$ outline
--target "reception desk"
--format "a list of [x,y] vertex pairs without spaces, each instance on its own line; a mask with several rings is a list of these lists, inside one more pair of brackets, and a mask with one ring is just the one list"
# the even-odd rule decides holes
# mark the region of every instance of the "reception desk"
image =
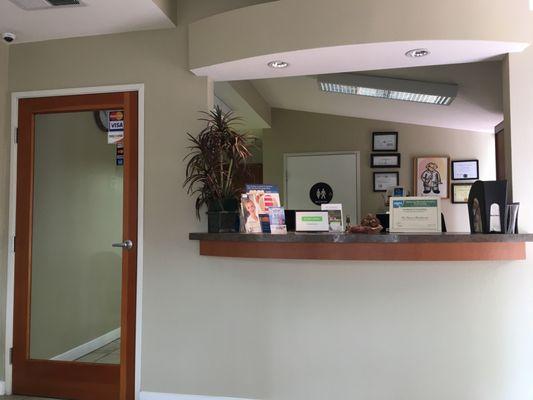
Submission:
[[290,233],[284,235],[229,233],[190,233],[188,239],[198,241],[200,255],[207,256],[247,258],[329,260],[388,260],[411,261],[453,261],[524,260],[526,256],[526,242],[533,242],[533,234],[469,234],[453,233],[431,234],[377,234],[313,233]]

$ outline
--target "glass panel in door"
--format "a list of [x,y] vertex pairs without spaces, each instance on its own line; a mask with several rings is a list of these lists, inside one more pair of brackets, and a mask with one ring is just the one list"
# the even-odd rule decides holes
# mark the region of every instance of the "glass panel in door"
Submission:
[[120,330],[122,250],[111,245],[122,240],[123,196],[123,150],[121,142],[109,144],[106,123],[98,116],[107,114],[90,112],[40,114],[35,117],[33,227],[31,281],[30,358],[39,359],[112,364],[120,364]]

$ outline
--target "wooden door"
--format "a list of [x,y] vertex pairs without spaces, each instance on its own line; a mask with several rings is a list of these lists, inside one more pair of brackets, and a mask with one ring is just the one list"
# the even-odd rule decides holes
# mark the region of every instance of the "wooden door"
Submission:
[[[17,182],[13,361],[13,394],[85,400],[126,400],[134,398],[138,187],[138,97],[136,92],[98,94],[24,99],[19,102],[17,159]],[[76,334],[83,336],[102,328],[98,320],[84,321],[100,313],[106,316],[101,318],[108,325],[117,326],[120,338],[116,342],[116,362],[86,362],[79,354],[109,339],[109,334],[100,336],[78,345]],[[122,144],[107,148],[108,136],[105,132],[79,133],[90,123],[79,124],[74,115],[87,122],[87,112],[92,118],[97,110],[108,116],[111,109],[120,112],[124,123]],[[116,243],[105,243],[103,248],[86,257],[84,246],[90,237],[96,242],[106,235],[107,229],[88,213],[106,209],[99,204],[109,196],[110,187],[121,196],[108,211],[112,218],[120,222],[112,228],[117,234]],[[116,175],[109,177],[103,175],[111,166],[100,167],[94,159],[110,160]],[[120,283],[107,294],[103,290],[113,279],[99,279],[109,273]],[[74,257],[83,258],[83,262],[71,262],[59,269],[58,264]],[[82,276],[76,282],[68,281],[56,284],[64,276]],[[71,303],[77,306],[61,313],[56,310]],[[111,247],[124,244],[129,239],[132,243],[131,249]],[[105,156],[86,143],[94,143],[105,151]],[[94,283],[95,293],[86,293],[89,282]],[[111,260],[116,264],[116,269],[103,266]],[[71,248],[76,246],[84,250],[77,255]],[[98,183],[112,182],[100,191]],[[111,313],[111,303],[116,304],[116,313]],[[80,273],[75,269],[82,265],[87,267]],[[118,152],[123,153],[123,164],[119,160]],[[68,121],[67,130],[61,121]],[[63,209],[53,207],[57,202]],[[110,156],[116,151],[116,159]]]

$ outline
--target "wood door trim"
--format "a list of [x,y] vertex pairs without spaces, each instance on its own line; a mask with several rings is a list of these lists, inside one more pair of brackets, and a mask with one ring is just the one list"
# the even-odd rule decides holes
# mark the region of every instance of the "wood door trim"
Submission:
[[[16,219],[16,231],[17,239],[15,247],[13,325],[13,392],[22,394],[87,399],[93,398],[131,400],[135,395],[135,342],[137,269],[138,155],[138,93],[135,91],[107,93],[19,99],[18,122],[19,138],[17,150]],[[102,365],[43,360],[29,360],[29,345],[31,258],[34,149],[34,115],[58,112],[92,111],[103,109],[124,109],[126,117],[125,142],[126,158],[123,172],[132,179],[125,179],[123,220],[124,239],[131,239],[136,244],[131,252],[124,251],[122,273],[123,277],[121,315],[122,340],[121,345],[121,365]],[[50,388],[51,383],[65,375],[84,383],[75,385],[63,382],[60,391]],[[89,374],[93,374],[102,384],[98,387],[83,379]],[[27,379],[29,373],[44,374],[45,379]]]

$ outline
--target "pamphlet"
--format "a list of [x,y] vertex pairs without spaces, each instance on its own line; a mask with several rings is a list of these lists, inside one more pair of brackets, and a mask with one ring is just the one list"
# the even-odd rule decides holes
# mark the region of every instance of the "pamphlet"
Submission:
[[328,211],[296,211],[296,232],[329,232],[328,215]]
[[321,211],[327,211],[328,215],[329,231],[334,232],[343,232],[344,230],[343,221],[342,204],[321,204]]
[[262,233],[271,233],[270,222],[269,214],[259,214],[259,215],[261,230]]
[[247,233],[271,233],[270,225],[269,209],[273,207],[280,207],[280,200],[278,187],[274,185],[268,185],[250,184],[246,186],[246,191],[241,198],[241,216],[243,231]]
[[287,229],[285,221],[285,212],[283,207],[272,207],[269,209],[270,227],[270,232],[273,234],[287,234]]

